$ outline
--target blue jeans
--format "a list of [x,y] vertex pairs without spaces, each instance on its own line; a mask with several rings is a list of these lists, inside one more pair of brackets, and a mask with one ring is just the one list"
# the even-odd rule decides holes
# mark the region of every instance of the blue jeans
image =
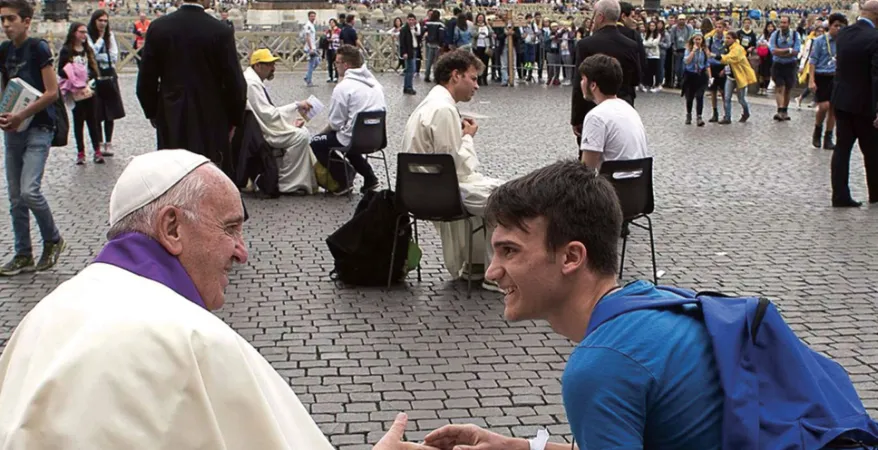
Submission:
[[6,142],[5,164],[8,194],[14,237],[14,253],[19,256],[33,256],[32,245],[30,234],[30,222],[29,211],[33,213],[44,244],[57,242],[60,238],[60,234],[55,224],[49,205],[41,191],[41,183],[54,132],[44,127],[35,127],[23,132],[5,132]]
[[410,57],[405,60],[404,88],[404,89],[409,90],[413,89],[413,78],[415,71],[416,66],[416,62],[415,58],[412,54]]
[[312,76],[314,71],[320,63],[320,59],[319,55],[315,54],[309,57],[308,66],[308,70],[306,75],[305,80],[308,85],[312,84]]
[[658,73],[656,75],[656,85],[659,87],[663,85],[664,78],[667,53],[667,49],[660,48],[660,60]]
[[684,52],[675,51],[674,55],[673,64],[673,70],[677,78],[674,85],[679,86],[682,82],[683,78],[684,66]]
[[439,47],[431,44],[426,44],[425,67],[425,79],[431,78],[433,74],[431,72],[435,60],[438,55],[439,51]]
[[[731,106],[732,96],[737,86],[737,84],[735,80],[727,76],[724,88],[724,119],[731,120]],[[738,103],[743,107],[743,114],[749,115],[750,109],[746,96],[747,90],[746,88],[737,89]]]
[[[515,80],[509,80],[508,72],[509,67],[508,58],[508,52],[507,47],[503,47],[500,57],[501,67],[501,83],[506,84],[510,81],[514,83]],[[513,68],[516,64],[516,56],[518,55],[513,54]]]

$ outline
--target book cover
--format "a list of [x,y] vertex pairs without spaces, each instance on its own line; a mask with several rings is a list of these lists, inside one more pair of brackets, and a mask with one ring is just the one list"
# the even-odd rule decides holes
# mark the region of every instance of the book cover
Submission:
[[[40,91],[19,78],[14,78],[9,81],[5,90],[0,98],[0,113],[16,113],[23,110],[42,95]],[[24,119],[16,131],[20,132],[26,130],[32,121],[33,116]]]

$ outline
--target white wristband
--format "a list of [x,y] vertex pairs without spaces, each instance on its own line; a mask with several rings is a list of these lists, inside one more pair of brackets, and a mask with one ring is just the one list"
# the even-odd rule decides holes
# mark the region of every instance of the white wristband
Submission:
[[548,442],[549,438],[549,433],[544,429],[540,429],[537,434],[536,438],[529,440],[530,450],[544,450]]

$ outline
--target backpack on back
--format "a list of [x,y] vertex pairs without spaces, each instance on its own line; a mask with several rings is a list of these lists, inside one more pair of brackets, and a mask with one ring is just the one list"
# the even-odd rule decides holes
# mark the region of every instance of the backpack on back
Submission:
[[[351,285],[368,286],[385,286],[392,267],[391,281],[395,283],[403,280],[411,266],[416,266],[420,255],[410,248],[412,229],[410,225],[400,227],[398,235],[394,236],[397,217],[404,215],[397,208],[394,201],[394,191],[384,190],[379,192],[371,191],[366,192],[358,204],[353,218],[327,238],[326,242],[334,259],[334,268],[330,275],[335,279]],[[391,260],[391,255],[395,239],[396,249],[395,257]]]
[[598,304],[591,317],[586,336],[605,322],[627,312],[644,309],[671,309],[686,304],[699,304],[705,325],[710,335],[724,395],[722,449],[754,449],[816,450],[840,443],[854,444],[856,449],[878,445],[878,425],[870,418],[845,370],[837,363],[813,351],[797,337],[768,299],[752,297],[733,298],[716,293],[701,293],[662,285],[658,289],[672,292],[680,297],[675,299],[650,299],[642,297],[622,297]]

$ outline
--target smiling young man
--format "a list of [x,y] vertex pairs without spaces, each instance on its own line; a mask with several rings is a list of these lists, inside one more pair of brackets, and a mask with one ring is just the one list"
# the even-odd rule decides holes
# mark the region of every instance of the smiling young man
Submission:
[[[613,302],[625,297],[652,299],[675,295],[655,288],[650,282],[637,281],[620,288],[616,276],[622,215],[613,185],[576,161],[565,161],[550,165],[501,186],[489,199],[486,214],[487,223],[496,225],[492,241],[495,254],[486,276],[506,291],[504,317],[510,321],[546,319],[553,330],[578,344],[570,356],[562,378],[562,396],[572,434],[581,449],[662,449],[671,450],[720,449],[723,395],[708,331],[697,315],[686,310],[642,310],[616,316],[586,335],[591,316],[598,302]],[[480,450],[568,450],[571,445],[504,437],[470,425],[449,425],[426,436],[426,444],[442,449],[470,445]]]

